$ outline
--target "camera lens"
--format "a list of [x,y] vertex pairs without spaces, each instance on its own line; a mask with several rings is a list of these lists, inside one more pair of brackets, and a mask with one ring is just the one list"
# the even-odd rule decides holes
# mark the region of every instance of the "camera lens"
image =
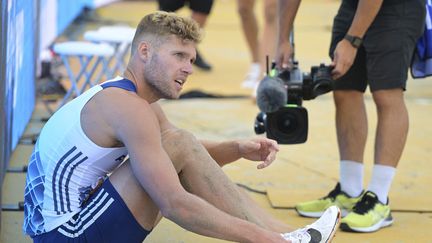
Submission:
[[266,125],[265,123],[266,129],[267,137],[274,139],[281,144],[292,144],[301,143],[305,142],[307,138],[308,126],[308,121],[307,110],[303,107],[297,106],[299,107],[286,107],[282,108],[276,112],[267,114]]
[[291,113],[285,113],[281,115],[277,121],[276,124],[277,129],[282,133],[289,134],[298,129],[298,117]]

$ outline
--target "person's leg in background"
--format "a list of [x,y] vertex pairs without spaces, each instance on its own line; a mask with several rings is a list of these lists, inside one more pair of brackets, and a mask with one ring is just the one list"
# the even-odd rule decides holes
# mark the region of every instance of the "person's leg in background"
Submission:
[[[368,37],[365,41],[364,45],[367,55],[366,59],[369,85],[377,111],[377,123],[375,135],[374,160],[374,165],[368,187],[362,198],[355,206],[353,211],[344,218],[341,225],[341,229],[358,232],[373,232],[393,223],[388,197],[390,190],[407,138],[409,123],[408,113],[404,99],[404,91],[406,87],[407,75],[416,42],[424,30],[425,8],[425,3],[421,1],[415,1],[411,3],[404,3],[400,5],[391,6],[387,9],[385,4],[374,21],[377,25],[372,25],[367,32]],[[404,14],[389,17],[387,11],[396,11]],[[390,41],[396,37],[400,39],[399,43]],[[399,26],[395,32],[394,27],[396,22]]]
[[259,59],[261,70],[260,76],[257,81],[259,81],[255,85],[253,90],[252,97],[256,97],[256,93],[259,83],[262,79],[267,69],[267,56],[269,61],[268,65],[271,65],[271,63],[274,59],[276,45],[277,25],[276,21],[277,15],[277,0],[264,0],[263,5],[264,3],[263,10],[264,18],[263,29],[259,43]]
[[254,12],[255,0],[238,0],[238,8],[237,10],[241,20],[242,28],[251,57],[251,64],[246,77],[241,86],[247,88],[252,88],[253,90],[252,96],[256,97],[256,89],[267,67],[266,58],[268,56],[271,63],[275,51],[276,23],[276,14],[277,4],[276,0],[265,0],[263,3],[263,12],[264,20],[262,32],[259,39],[259,25],[256,16]]
[[357,197],[363,192],[363,163],[364,151],[367,139],[368,127],[367,115],[363,97],[363,92],[352,90],[339,90],[334,92],[334,99],[336,110],[336,128],[340,162],[339,179],[341,190],[351,197]]
[[[213,0],[189,0],[189,6],[192,11],[191,18],[195,20],[200,26],[202,29],[204,28],[213,5]],[[197,49],[197,55],[194,64],[201,69],[207,71],[211,71],[212,67],[202,56],[201,51],[200,53]]]
[[374,165],[370,182],[367,190],[360,201],[355,205],[354,210],[343,219],[341,227],[345,230],[360,232],[372,232],[384,227],[391,225],[393,221],[388,203],[388,196],[395,173],[397,165],[401,156],[407,138],[408,130],[408,113],[404,101],[402,89],[390,89],[388,90],[380,90],[372,92],[373,98],[377,108],[378,121],[376,129]]
[[241,21],[242,29],[250,54],[251,58],[251,63],[246,77],[242,84],[242,87],[247,88],[254,88],[257,81],[261,76],[262,70],[261,72],[260,59],[259,45],[258,34],[259,30],[258,23],[256,16],[254,12],[255,0],[237,0],[238,5],[237,10]]
[[378,196],[378,200],[384,204],[387,204],[388,199],[387,199],[393,177],[405,145],[408,133],[409,121],[408,112],[405,103],[402,89],[391,89],[389,90],[381,90],[373,92],[373,98],[377,108],[378,122],[376,127],[374,166],[372,179],[369,185],[369,191],[373,192]]
[[[300,215],[310,217],[319,217],[330,205],[336,205],[341,208],[343,216],[347,215],[361,198],[363,190],[363,159],[368,131],[368,125],[366,109],[363,98],[367,85],[365,50],[361,47],[358,52],[353,64],[347,73],[342,77],[334,82],[334,87],[333,96],[336,109],[335,117],[335,121],[339,154],[339,182],[333,190],[326,196],[322,198],[297,204],[296,209]],[[332,42],[335,45],[344,36],[334,35]]]

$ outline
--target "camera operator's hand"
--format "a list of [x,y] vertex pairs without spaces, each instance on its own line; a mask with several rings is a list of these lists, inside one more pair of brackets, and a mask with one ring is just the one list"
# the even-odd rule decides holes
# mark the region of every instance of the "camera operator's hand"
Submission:
[[292,55],[293,49],[291,43],[288,41],[283,41],[279,43],[277,47],[275,59],[277,69],[288,69],[292,67]]
[[249,160],[256,161],[262,161],[262,163],[258,164],[257,168],[262,169],[266,167],[272,163],[276,159],[276,154],[279,150],[279,147],[276,141],[274,140],[262,137],[255,138],[244,140],[238,140],[239,149],[239,153],[241,157]]
[[334,54],[333,63],[330,65],[334,67],[331,73],[334,80],[338,79],[344,75],[349,69],[352,65],[354,61],[355,57],[357,53],[357,49],[350,44],[349,42],[344,39],[338,43],[333,54]]

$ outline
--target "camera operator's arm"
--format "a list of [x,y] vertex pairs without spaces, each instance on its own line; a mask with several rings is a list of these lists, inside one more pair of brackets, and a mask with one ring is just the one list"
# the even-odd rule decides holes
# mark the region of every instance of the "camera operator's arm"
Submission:
[[278,68],[289,68],[293,50],[292,49],[292,45],[290,42],[290,33],[292,30],[295,17],[300,4],[300,0],[279,0],[278,3],[279,7],[278,20],[278,41],[275,59],[276,64]]
[[[346,35],[352,37],[362,39],[371,24],[372,23],[381,7],[383,0],[376,0],[372,1],[368,0],[360,0],[358,4],[356,12],[352,23]],[[338,43],[334,52],[334,56],[332,64],[334,68],[332,72],[333,79],[337,79],[344,75],[352,65],[356,55],[357,51],[357,47],[345,38]]]
[[273,140],[261,137],[257,137],[251,139],[233,140],[221,142],[210,141],[206,140],[201,140],[201,142],[215,161],[221,166],[223,166],[227,164],[237,160],[243,158],[254,161],[262,161],[262,163],[258,164],[257,168],[260,169],[264,168],[271,164],[274,161],[276,154],[279,150],[278,144]]

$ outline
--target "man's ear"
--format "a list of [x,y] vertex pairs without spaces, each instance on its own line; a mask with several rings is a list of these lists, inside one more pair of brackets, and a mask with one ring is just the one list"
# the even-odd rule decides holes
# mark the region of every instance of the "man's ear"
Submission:
[[138,44],[137,51],[137,53],[141,60],[143,60],[145,62],[147,61],[150,55],[150,44],[148,42],[142,41]]

